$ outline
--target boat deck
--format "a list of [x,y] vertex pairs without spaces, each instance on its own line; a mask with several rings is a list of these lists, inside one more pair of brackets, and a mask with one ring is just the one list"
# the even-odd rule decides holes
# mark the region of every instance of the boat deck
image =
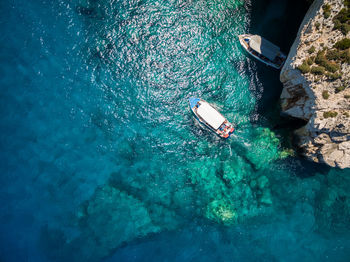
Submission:
[[[282,66],[286,58],[286,56],[281,52],[280,51],[279,47],[278,47],[265,39],[259,36],[249,35],[240,35],[239,38],[240,42],[242,46],[247,52],[260,61],[266,64],[275,68],[280,69]],[[252,47],[249,43],[252,41],[253,37],[258,38],[252,43],[253,45]],[[247,38],[249,41],[248,43]]]

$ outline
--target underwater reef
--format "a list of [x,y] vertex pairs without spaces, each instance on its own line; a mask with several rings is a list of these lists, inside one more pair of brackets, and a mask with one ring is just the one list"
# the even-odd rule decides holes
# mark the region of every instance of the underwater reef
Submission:
[[55,243],[56,248],[54,252],[49,254],[52,259],[59,261],[65,260],[74,261],[98,261],[109,255],[118,247],[137,238],[146,236],[146,235],[176,228],[182,220],[172,211],[156,203],[147,205],[135,197],[114,187],[109,184],[107,184],[97,189],[91,199],[84,203],[78,213],[76,219],[77,226],[80,231],[79,235],[75,238],[67,240],[61,233],[57,234],[57,230],[51,230],[43,227],[42,236],[43,245],[47,245],[47,243]]
[[[247,116],[254,110],[254,98],[248,89],[249,81],[237,82],[236,77],[246,77],[238,73],[234,75],[230,70],[236,71],[230,60],[224,59],[226,51],[220,48],[221,44],[212,40],[218,38],[220,42],[226,42],[225,49],[230,50],[240,48],[237,42],[230,43],[226,38],[233,35],[229,26],[208,28],[198,23],[195,17],[203,15],[202,7],[170,2],[163,5],[152,3],[153,13],[147,4],[124,2],[116,14],[107,3],[96,3],[92,1],[79,1],[75,9],[91,32],[88,36],[92,46],[85,46],[91,55],[86,62],[93,68],[92,77],[105,88],[104,92],[114,99],[129,99],[138,93],[136,102],[122,107],[116,106],[111,115],[99,110],[92,114],[91,123],[100,130],[102,136],[113,142],[112,152],[116,155],[116,170],[110,174],[106,183],[98,186],[86,201],[71,216],[71,221],[60,229],[55,225],[42,227],[41,245],[48,243],[61,247],[52,253],[48,252],[48,256],[54,259],[97,261],[110,255],[118,248],[139,238],[166,231],[176,230],[190,221],[202,220],[225,226],[239,225],[273,213],[274,197],[266,170],[274,163],[293,155],[293,150],[285,150],[281,143],[281,137],[269,128],[254,125]],[[213,97],[226,97],[230,103],[216,104],[229,119],[234,119],[238,129],[237,134],[225,145],[203,129],[189,130],[188,125],[197,125],[189,112],[175,111],[178,107],[186,108],[182,93],[175,91],[180,87],[184,90],[194,88],[191,84],[180,82],[188,78],[196,79],[196,85],[227,87],[213,92]],[[245,12],[243,1],[228,1],[223,4],[215,1],[206,5],[207,19],[213,25],[235,13]],[[114,82],[132,77],[139,83],[133,89],[125,82],[110,88]],[[202,34],[199,40],[197,34],[186,36],[180,32],[187,32],[189,25]],[[116,115],[126,127],[120,130],[112,115]],[[182,4],[182,12],[168,13],[170,9]],[[224,64],[226,68],[221,74],[211,74]],[[231,22],[244,25],[244,19]],[[184,53],[173,58],[171,52]],[[245,102],[240,103],[229,97],[236,97]],[[178,34],[179,44],[171,33]],[[140,50],[144,50],[145,56],[141,58]],[[116,57],[125,57],[122,63]],[[158,22],[149,26],[152,19]],[[241,55],[234,58],[238,61],[242,59]],[[187,42],[186,37],[191,37],[192,42]],[[242,85],[241,90],[233,84]],[[95,31],[102,26],[104,31]],[[174,41],[177,45],[166,45]],[[160,14],[168,18],[162,20]],[[198,66],[192,69],[194,62]],[[179,138],[187,142],[179,142]]]
[[[226,261],[347,261],[350,256],[350,215],[349,174],[346,170],[313,163],[295,155],[291,145],[292,126],[282,127],[278,100],[282,86],[278,78],[279,73],[249,57],[241,47],[236,36],[245,32],[261,34],[285,49],[291,44],[285,33],[286,26],[296,33],[301,15],[299,9],[306,1],[269,0],[263,1],[223,0],[199,1],[167,0],[122,0],[34,1],[6,0],[0,3],[0,12],[4,18],[4,43],[0,53],[5,62],[0,64],[2,78],[0,136],[2,160],[0,182],[0,261],[87,261],[91,262],[140,261],[199,262]],[[188,108],[188,98],[192,96],[198,96],[213,104],[237,128],[228,141],[220,139],[198,124]]]
[[[179,171],[186,175],[176,177],[176,188],[167,181],[162,171],[154,172],[158,169],[154,167],[146,174],[140,165],[138,173],[132,173],[133,168],[129,168],[125,176],[119,172],[112,173],[108,183],[96,189],[90,199],[83,203],[75,214],[69,227],[74,228],[77,233],[68,239],[63,231],[55,228],[46,227],[42,229],[41,245],[46,246],[48,242],[57,247],[54,252],[47,254],[54,260],[68,259],[79,262],[83,257],[85,261],[97,261],[112,254],[114,250],[136,239],[157,233],[177,229],[192,220],[193,216],[227,226],[247,223],[257,217],[272,215],[274,207],[274,197],[271,190],[269,179],[264,173],[264,169],[273,161],[280,159],[283,154],[279,140],[274,133],[266,128],[258,128],[251,134],[254,138],[252,146],[255,150],[244,158],[237,156],[228,162],[229,150],[225,151],[219,158],[213,159],[207,157],[208,153],[213,153],[218,150],[203,143],[195,148],[199,158]],[[120,147],[124,156],[133,152],[132,147]]]

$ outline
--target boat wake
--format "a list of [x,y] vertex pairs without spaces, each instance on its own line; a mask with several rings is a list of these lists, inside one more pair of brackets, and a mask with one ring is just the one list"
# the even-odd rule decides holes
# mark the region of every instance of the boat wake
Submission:
[[[237,135],[237,134],[235,131],[232,135],[231,133],[230,139],[236,141],[234,142],[238,142],[240,144],[244,145],[246,147],[250,147],[252,146],[250,142],[249,143],[249,139],[247,139],[242,136]],[[231,149],[231,144],[230,146],[230,151]]]

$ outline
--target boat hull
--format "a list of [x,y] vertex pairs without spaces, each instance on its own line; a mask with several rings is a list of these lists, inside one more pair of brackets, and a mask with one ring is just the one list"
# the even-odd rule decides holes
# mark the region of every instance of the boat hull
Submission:
[[[200,117],[196,111],[195,108],[195,104],[196,106],[197,102],[202,102],[209,103],[205,101],[205,100],[197,98],[190,98],[189,100],[190,104],[190,108],[195,117],[195,118],[200,124],[204,126],[211,131],[221,138],[225,139],[229,138],[234,131],[235,130],[232,124],[224,117],[225,121],[227,121],[227,125],[230,125],[232,129],[226,134],[227,136],[220,134]],[[219,113],[218,110],[217,112]]]
[[[248,46],[248,45],[244,40],[245,38],[249,38],[252,36],[249,34],[245,34],[243,35],[239,35],[238,37],[241,45],[245,50],[245,51],[256,59],[265,64],[272,67],[277,69],[281,69],[284,63],[284,62],[279,65],[274,63],[270,61],[266,61],[260,58],[260,57],[249,51]],[[281,53],[281,60],[282,58],[285,62],[286,57],[285,55]]]

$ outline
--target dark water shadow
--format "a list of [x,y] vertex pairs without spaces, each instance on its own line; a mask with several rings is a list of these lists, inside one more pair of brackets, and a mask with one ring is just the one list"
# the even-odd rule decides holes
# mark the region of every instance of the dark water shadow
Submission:
[[[293,43],[297,34],[299,27],[310,5],[304,0],[261,0],[259,1],[252,1],[251,8],[251,18],[250,33],[257,34],[263,36],[274,44],[278,45],[285,54],[288,54],[289,50]],[[259,79],[263,85],[263,91],[262,96],[258,103],[258,113],[261,114],[274,121],[279,121],[279,117],[275,117],[279,114],[279,98],[283,87],[279,79],[279,75],[280,71],[265,65],[260,62],[255,60],[257,65],[257,72]]]
[[[262,90],[258,99],[256,112],[259,116],[259,124],[264,125],[272,129],[281,139],[282,146],[293,147],[296,151],[298,156],[290,158],[285,162],[290,162],[291,165],[297,166],[295,175],[303,178],[312,176],[316,174],[327,174],[331,168],[326,165],[314,163],[301,156],[294,142],[294,131],[307,123],[305,121],[288,117],[281,115],[280,101],[279,101],[283,86],[279,79],[281,72],[258,61],[251,57],[248,57],[256,66],[257,76],[262,86]],[[294,41],[302,21],[310,5],[309,1],[301,0],[261,0],[259,1],[253,1],[249,7],[251,14],[250,33],[258,34],[264,37],[280,47],[282,51],[287,55]]]

